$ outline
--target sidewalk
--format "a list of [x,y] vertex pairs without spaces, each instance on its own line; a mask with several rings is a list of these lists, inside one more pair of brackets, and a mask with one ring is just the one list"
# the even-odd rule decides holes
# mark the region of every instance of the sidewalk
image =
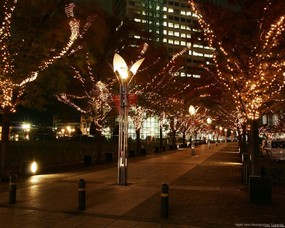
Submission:
[[[176,151],[149,155],[147,159],[131,159],[129,163],[128,186],[120,186],[116,184],[117,172],[117,167],[113,167],[96,171],[92,168],[81,171],[60,174],[40,175],[34,176],[26,181],[30,184],[20,183],[17,192],[17,201],[15,205],[8,204],[8,191],[0,193],[0,220],[1,227],[95,227],[147,227],[238,227],[242,226],[253,227],[285,227],[285,193],[273,190],[272,204],[254,204],[250,202],[247,186],[241,184],[239,157],[237,153],[237,147],[235,143],[229,143],[212,146],[209,150],[205,144],[195,149],[196,155],[192,157],[190,148],[180,149]],[[169,219],[160,219],[160,189],[162,183],[167,183],[169,187]],[[82,177],[86,182],[86,210],[81,212],[77,210],[78,190],[78,181]]]

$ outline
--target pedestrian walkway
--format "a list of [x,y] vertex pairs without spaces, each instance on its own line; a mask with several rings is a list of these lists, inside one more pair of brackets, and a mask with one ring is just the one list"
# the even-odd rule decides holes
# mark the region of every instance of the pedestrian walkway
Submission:
[[[249,201],[248,187],[241,182],[241,168],[236,143],[226,143],[213,146],[209,149],[206,144],[195,148],[195,155],[191,154],[191,148],[185,148],[174,151],[150,155],[145,159],[130,159],[129,165],[128,186],[121,186],[116,184],[117,168],[113,167],[97,170],[91,168],[81,171],[52,175],[38,175],[31,177],[24,183],[20,183],[17,192],[17,202],[13,204],[8,204],[9,191],[0,193],[0,219],[1,227],[65,227],[69,228],[76,227],[105,227],[109,228],[116,227],[230,227],[285,227],[285,193],[273,191],[272,204],[254,204]],[[161,219],[161,202],[160,189],[163,182],[169,185],[169,215],[167,219]],[[86,182],[86,210],[78,211],[77,207],[78,199],[78,181],[82,177]]]

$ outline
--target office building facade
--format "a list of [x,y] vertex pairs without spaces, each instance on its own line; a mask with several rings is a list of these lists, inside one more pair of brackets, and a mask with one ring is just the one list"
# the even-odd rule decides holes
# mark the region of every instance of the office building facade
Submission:
[[[140,27],[151,35],[151,36],[146,39],[151,39],[160,44],[166,47],[170,59],[179,53],[183,50],[183,68],[175,74],[178,76],[187,77],[201,78],[203,73],[201,66],[209,63],[212,57],[212,49],[207,46],[200,37],[201,31],[198,24],[198,18],[192,10],[187,0],[114,0],[114,16],[123,23],[128,20],[132,20]],[[136,39],[144,39],[146,38],[137,36]]]

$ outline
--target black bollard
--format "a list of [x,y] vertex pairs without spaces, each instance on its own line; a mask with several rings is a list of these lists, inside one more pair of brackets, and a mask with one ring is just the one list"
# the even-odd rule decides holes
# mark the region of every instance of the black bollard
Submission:
[[167,184],[165,183],[163,183],[161,187],[161,218],[166,219],[164,218],[168,218],[169,198],[169,193],[168,195],[169,189],[169,188]]
[[12,204],[16,203],[16,181],[17,175],[13,173],[10,175],[9,188],[9,203]]
[[85,204],[86,198],[86,184],[84,180],[82,179],[79,180],[78,193],[78,210],[85,210],[86,206],[86,202]]

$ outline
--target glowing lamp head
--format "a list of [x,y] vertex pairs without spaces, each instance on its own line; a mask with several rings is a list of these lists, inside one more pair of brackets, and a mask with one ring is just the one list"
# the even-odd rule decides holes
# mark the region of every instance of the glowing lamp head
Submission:
[[113,61],[113,68],[114,72],[117,72],[121,78],[122,79],[127,79],[128,75],[128,67],[125,61],[120,55],[116,53],[114,56]]
[[209,116],[206,120],[207,124],[211,124],[212,122],[212,120]]
[[196,114],[196,110],[194,106],[192,105],[190,105],[189,110],[189,114],[192,116]]
[[118,72],[121,79],[126,80],[128,78],[129,74],[128,69],[126,68],[121,68],[116,71]]
[[117,72],[122,80],[126,80],[129,76],[131,73],[131,77],[132,76],[136,74],[138,69],[144,60],[144,58],[141,59],[134,63],[130,69],[128,67],[125,61],[120,55],[116,53],[114,56],[113,61],[113,68],[114,72]]

